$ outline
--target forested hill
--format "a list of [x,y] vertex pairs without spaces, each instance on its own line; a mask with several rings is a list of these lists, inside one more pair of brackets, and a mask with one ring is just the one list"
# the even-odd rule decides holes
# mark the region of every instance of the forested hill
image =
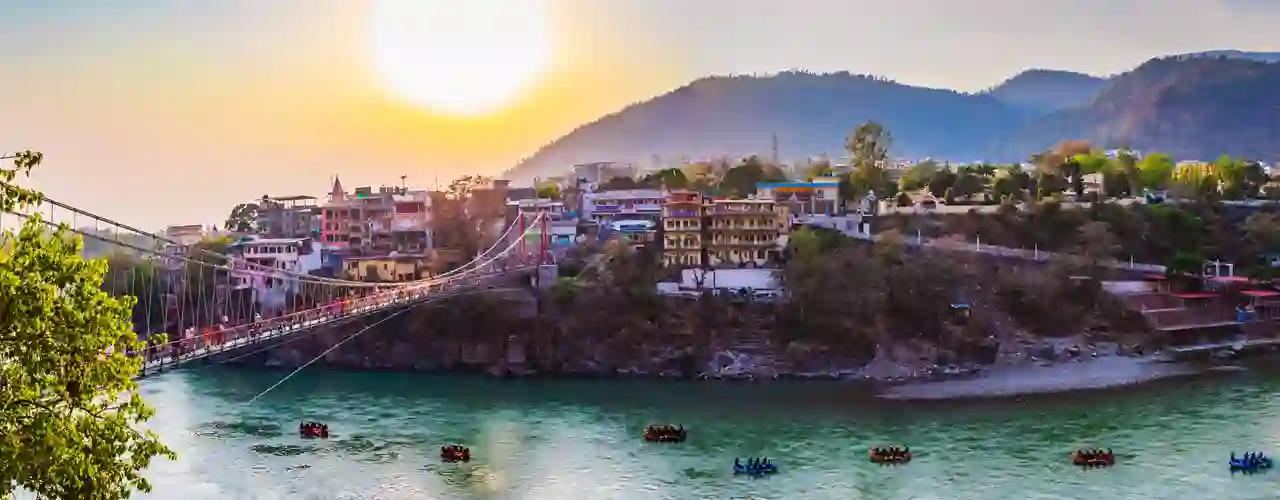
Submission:
[[1221,154],[1271,161],[1280,160],[1280,63],[1259,62],[1245,58],[1180,56],[1150,60],[1132,71],[1113,77],[1105,89],[1087,106],[1066,110],[1027,123],[1018,131],[1002,141],[994,156],[1009,156],[1043,149],[1065,138],[1083,139],[1102,147],[1132,147],[1142,150],[1167,152],[1184,159],[1212,159]]
[[984,93],[1008,105],[1021,109],[1031,116],[1040,115],[1064,109],[1088,105],[1106,85],[1108,80],[1085,74],[1065,71],[1039,69],[1025,71],[989,90]]
[[1224,153],[1272,162],[1280,159],[1280,63],[1261,62],[1252,57],[1198,54],[1152,59],[1133,70],[1104,80],[1080,74],[1039,70],[1024,73],[988,91],[975,94],[910,86],[883,79],[846,73],[820,74],[789,72],[768,76],[707,77],[584,125],[546,145],[505,174],[521,184],[535,177],[563,174],[573,164],[595,161],[628,161],[648,166],[656,155],[664,162],[681,157],[696,159],[770,153],[772,134],[777,136],[781,160],[788,161],[825,153],[835,158],[843,157],[843,139],[862,121],[877,120],[894,135],[892,156],[910,158],[932,157],[954,161],[1019,161],[1064,139],[1085,139],[1100,147],[1124,147],[1167,152],[1184,159],[1210,159]]
[[843,155],[844,138],[861,122],[876,119],[893,132],[895,155],[978,160],[991,145],[990,139],[1015,128],[1021,114],[990,96],[909,86],[878,78],[841,73],[823,75],[791,72],[766,77],[739,76],[702,78],[675,90],[586,124],[545,146],[508,173],[508,178],[523,182],[533,177],[559,174],[575,163],[604,160],[625,160],[646,164],[654,154],[664,158],[687,156],[695,159],[721,155],[769,154],[772,134],[777,134],[780,156],[785,160],[826,153],[838,158]]

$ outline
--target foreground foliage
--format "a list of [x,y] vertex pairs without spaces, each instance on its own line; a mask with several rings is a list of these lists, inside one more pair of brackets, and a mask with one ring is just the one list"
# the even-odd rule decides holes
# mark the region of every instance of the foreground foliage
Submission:
[[[127,498],[133,490],[149,491],[150,486],[141,473],[156,455],[175,457],[153,434],[136,428],[154,413],[142,400],[132,379],[140,370],[141,360],[125,354],[142,346],[131,329],[132,297],[114,299],[100,288],[108,266],[104,260],[83,260],[81,242],[63,228],[51,234],[37,217],[25,223],[17,234],[5,232],[0,249],[0,498],[10,497],[21,488],[42,498]],[[40,194],[15,186],[14,178],[39,163],[39,154],[25,153],[16,158],[14,169],[0,168],[0,210],[8,210],[38,200]]]

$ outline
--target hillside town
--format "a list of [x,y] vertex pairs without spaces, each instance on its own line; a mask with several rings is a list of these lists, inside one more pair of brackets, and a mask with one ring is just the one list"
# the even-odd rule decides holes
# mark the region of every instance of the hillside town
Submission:
[[[575,331],[584,356],[596,357],[624,332],[644,332],[649,342],[696,326],[684,318],[709,297],[721,304],[713,315],[738,326],[725,333],[735,347],[755,336],[767,345],[818,345],[862,362],[885,357],[884,349],[921,352],[903,339],[918,338],[948,349],[925,356],[933,362],[988,362],[1037,350],[1042,336],[1070,338],[1075,353],[1101,338],[1139,351],[1169,345],[1212,347],[1263,334],[1280,314],[1280,290],[1271,284],[1280,260],[1280,187],[1264,163],[1224,157],[1211,162],[1176,160],[1165,154],[1102,149],[1067,141],[1022,163],[1001,165],[894,160],[888,154],[891,137],[874,122],[853,132],[848,160],[833,164],[821,158],[790,167],[752,156],[645,170],[618,161],[580,164],[526,186],[480,176],[462,176],[440,191],[390,185],[347,188],[335,176],[326,195],[267,196],[235,206],[222,227],[169,226],[170,252],[212,247],[241,258],[208,293],[213,304],[239,304],[230,322],[288,314],[303,289],[250,271],[250,265],[319,277],[387,284],[429,279],[463,264],[499,239],[505,229],[539,217],[547,223],[531,228],[526,238],[546,241],[558,269],[551,309],[493,328],[508,332],[512,324],[551,323],[556,331]],[[201,275],[175,259],[167,263],[157,300],[170,306],[202,292]],[[762,362],[730,362],[704,373],[755,374]],[[894,361],[887,374],[938,369]],[[661,350],[689,341],[671,338],[650,347]],[[115,259],[112,273],[126,272],[130,261]]]
[[[541,215],[549,219],[547,240],[557,252],[617,239],[635,248],[648,248],[659,263],[668,269],[777,269],[784,260],[790,234],[803,228],[832,231],[847,237],[869,239],[878,230],[891,229],[933,236],[948,232],[941,221],[948,215],[995,214],[1003,208],[1020,211],[1045,202],[1082,207],[1098,202],[1153,204],[1216,200],[1243,207],[1267,205],[1280,196],[1280,184],[1271,180],[1269,164],[1223,158],[1213,162],[1172,160],[1169,156],[1128,150],[1099,151],[1084,144],[1065,143],[1022,164],[1000,165],[893,160],[887,156],[834,163],[820,157],[795,166],[778,165],[755,156],[690,163],[678,168],[641,169],[618,161],[574,165],[561,176],[535,180],[531,186],[517,187],[504,180],[467,175],[440,192],[402,186],[364,186],[348,191],[336,177],[324,197],[305,195],[269,196],[235,206],[223,226],[177,225],[166,228],[168,237],[184,246],[226,237],[228,251],[254,264],[305,274],[372,282],[400,282],[427,278],[465,262],[519,218]],[[252,289],[262,304],[279,302],[269,284],[245,278],[235,286]],[[1025,241],[1006,243],[1018,247],[1032,246]]]

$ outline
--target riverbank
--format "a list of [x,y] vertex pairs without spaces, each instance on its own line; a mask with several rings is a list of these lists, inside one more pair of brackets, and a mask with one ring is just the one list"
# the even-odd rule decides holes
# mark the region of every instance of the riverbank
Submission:
[[299,367],[322,355],[317,365],[350,370],[449,373],[481,373],[500,378],[556,378],[758,381],[787,379],[837,381],[867,385],[889,400],[988,398],[1113,387],[1196,373],[1190,365],[1157,363],[1143,355],[1142,336],[1109,330],[1100,321],[1080,319],[1074,333],[1050,337],[1031,334],[1003,317],[990,320],[992,336],[980,340],[942,346],[933,339],[884,334],[868,347],[834,345],[830,342],[787,339],[768,306],[700,308],[698,304],[670,304],[668,313],[651,319],[636,318],[616,328],[583,321],[580,315],[546,314],[531,293],[511,293],[483,299],[458,300],[397,318],[329,353],[328,348],[369,325],[358,319],[346,325],[322,328],[289,344],[242,360],[245,365],[284,369]]

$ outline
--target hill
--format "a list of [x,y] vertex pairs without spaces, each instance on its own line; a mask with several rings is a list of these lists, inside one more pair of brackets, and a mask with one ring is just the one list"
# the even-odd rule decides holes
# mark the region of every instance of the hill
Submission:
[[1264,63],[1245,58],[1175,56],[1151,60],[1131,71],[1115,77],[1089,106],[1066,110],[1025,123],[1020,130],[997,142],[1001,144],[992,156],[1011,156],[1044,149],[1063,139],[1083,139],[1103,147],[1130,147],[1142,150],[1167,152],[1184,159],[1211,159],[1223,153],[1271,161],[1280,156],[1280,63]]
[[765,76],[708,77],[588,123],[545,146],[505,174],[520,184],[535,177],[563,174],[572,164],[608,160],[650,165],[655,155],[663,159],[769,154],[773,134],[777,136],[782,161],[822,154],[842,158],[844,137],[859,123],[872,119],[883,123],[894,135],[893,156],[909,158],[933,157],[955,161],[1020,161],[1065,139],[1085,139],[1100,147],[1124,147],[1167,152],[1184,159],[1211,159],[1224,153],[1269,161],[1280,161],[1280,63],[1261,62],[1263,53],[1214,52],[1152,59],[1133,70],[1104,80],[1084,74],[1045,70],[1026,71],[985,92],[974,94],[904,85],[886,79],[846,73],[822,74],[791,72]]
[[652,156],[702,158],[722,155],[769,154],[773,134],[777,135],[781,157],[785,160],[826,153],[837,159],[843,155],[844,139],[857,124],[869,120],[881,121],[893,134],[895,156],[979,159],[991,145],[990,139],[1016,128],[1023,114],[992,97],[905,85],[880,78],[842,73],[824,74],[788,72],[766,77],[744,76],[702,78],[675,90],[586,124],[545,146],[507,173],[506,177],[521,183],[534,177],[560,174],[573,164],[601,160],[623,160],[648,165]]
[[1022,110],[1029,115],[1041,115],[1064,109],[1088,105],[1106,85],[1108,80],[1085,74],[1065,71],[1038,69],[1034,69],[1020,73],[984,93],[1012,107]]

